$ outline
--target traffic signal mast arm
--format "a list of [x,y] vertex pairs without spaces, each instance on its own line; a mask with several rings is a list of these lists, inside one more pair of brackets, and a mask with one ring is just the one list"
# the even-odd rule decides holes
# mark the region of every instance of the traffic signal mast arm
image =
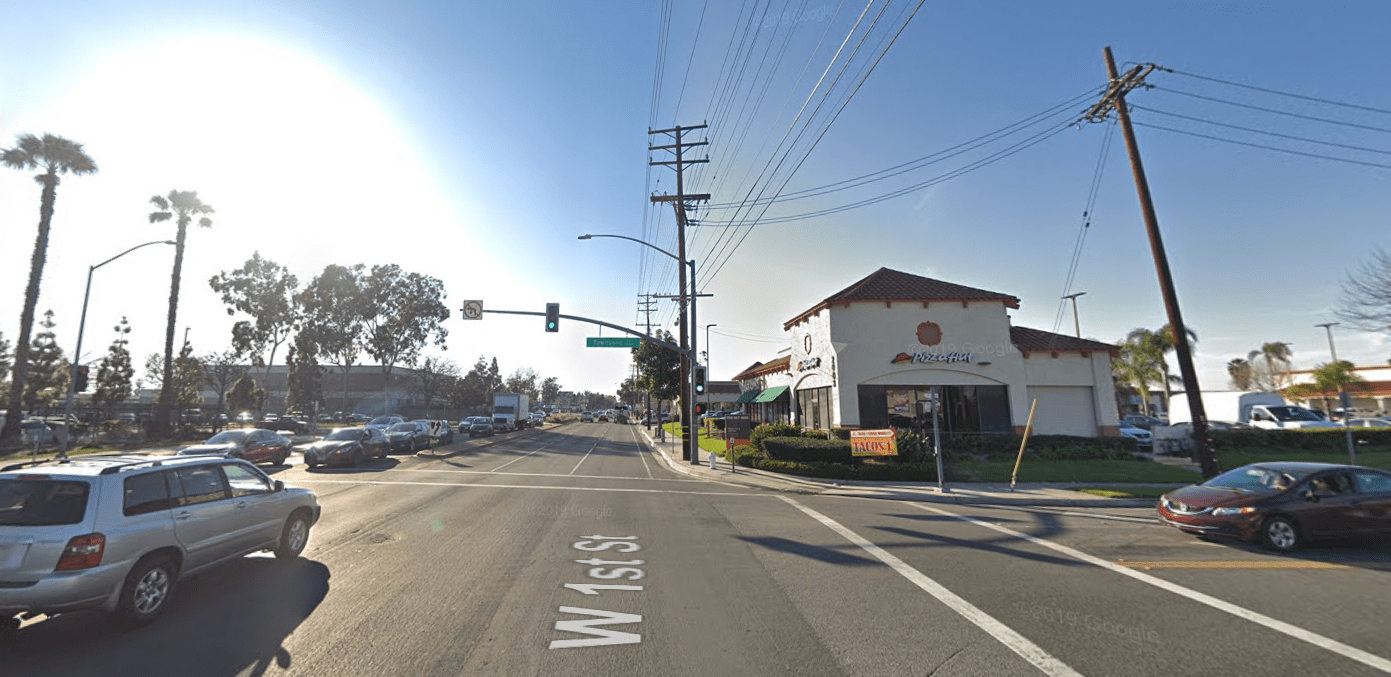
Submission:
[[[586,317],[558,314],[559,318],[578,321],[606,327],[646,340],[673,351],[691,357],[693,350],[681,348],[677,345],[640,332],[617,325]],[[540,316],[545,317],[548,313],[535,311],[519,311],[486,309],[481,312],[489,313]]]

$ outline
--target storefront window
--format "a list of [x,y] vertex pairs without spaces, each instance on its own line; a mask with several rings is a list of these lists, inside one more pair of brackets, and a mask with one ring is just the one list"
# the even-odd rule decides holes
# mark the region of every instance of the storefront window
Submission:
[[797,390],[798,421],[803,427],[824,430],[831,429],[831,387],[826,387]]
[[938,424],[942,433],[1010,433],[1012,429],[1006,386],[858,386],[862,428],[933,426],[932,418],[937,409],[933,400],[934,390],[941,393],[941,403]]

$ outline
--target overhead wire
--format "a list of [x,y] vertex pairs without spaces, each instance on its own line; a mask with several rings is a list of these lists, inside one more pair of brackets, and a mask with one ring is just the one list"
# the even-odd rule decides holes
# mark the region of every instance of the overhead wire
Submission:
[[1391,155],[1391,150],[1376,149],[1286,134],[1215,121],[1144,106],[1130,104],[1129,109],[1134,110],[1141,110],[1177,118],[1221,127],[1293,140],[1366,152]]
[[1053,334],[1058,334],[1064,321],[1068,302],[1067,297],[1071,294],[1078,270],[1080,266],[1081,256],[1094,212],[1117,123],[1111,118],[1103,135],[1101,147],[1091,181],[1080,224],[1065,277],[1059,306],[1052,329]]
[[1240,83],[1176,70],[1169,68],[1162,68],[1166,72],[1183,76],[1222,84],[1257,91],[1347,108],[1383,114],[1391,115],[1391,110],[1356,104],[1278,90]]
[[1185,130],[1171,128],[1139,121],[1132,120],[1132,124],[1144,127],[1239,145],[1275,151],[1290,154],[1383,169],[1391,169],[1391,165],[1362,161],[1339,157],[1306,152],[1273,146],[1242,141]]
[[1307,120],[1385,133],[1391,133],[1391,128],[1380,127],[1290,112],[1239,102],[1232,101],[1167,87],[1152,85],[1152,89],[1160,91],[1223,104],[1238,107],[1290,117]]

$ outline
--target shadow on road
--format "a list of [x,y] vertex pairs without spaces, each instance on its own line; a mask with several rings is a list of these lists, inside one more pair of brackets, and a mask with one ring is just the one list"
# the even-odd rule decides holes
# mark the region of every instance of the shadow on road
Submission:
[[738,539],[749,543],[762,546],[775,551],[796,555],[832,564],[851,566],[871,566],[881,564],[876,560],[842,551],[859,548],[857,546],[849,545],[834,547],[817,546],[778,537],[759,537],[737,536]]
[[306,468],[306,472],[317,474],[350,474],[383,472],[395,468],[402,462],[398,459],[387,457],[370,459],[357,466],[318,466],[311,468]]
[[263,676],[272,663],[287,670],[294,660],[283,646],[284,639],[315,611],[328,593],[330,572],[324,564],[301,558],[286,563],[270,557],[249,556],[179,583],[170,606],[159,620],[147,627],[127,630],[100,611],[57,616],[20,629],[17,642],[2,659],[0,672],[8,676],[111,675],[230,677],[234,675]]

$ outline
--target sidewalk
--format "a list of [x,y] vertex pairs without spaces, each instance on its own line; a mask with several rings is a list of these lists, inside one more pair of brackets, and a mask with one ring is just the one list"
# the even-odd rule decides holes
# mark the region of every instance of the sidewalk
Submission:
[[1073,486],[1090,486],[1085,483],[1017,483],[1012,491],[1007,483],[948,483],[946,492],[941,491],[935,483],[832,480],[784,475],[740,466],[731,473],[731,465],[717,456],[715,469],[709,467],[709,452],[702,452],[697,466],[681,459],[681,441],[672,435],[660,443],[639,425],[637,431],[670,469],[694,478],[793,493],[963,504],[1065,507],[1113,508],[1118,507],[1155,507],[1155,499],[1126,499],[1106,498],[1068,490]]

